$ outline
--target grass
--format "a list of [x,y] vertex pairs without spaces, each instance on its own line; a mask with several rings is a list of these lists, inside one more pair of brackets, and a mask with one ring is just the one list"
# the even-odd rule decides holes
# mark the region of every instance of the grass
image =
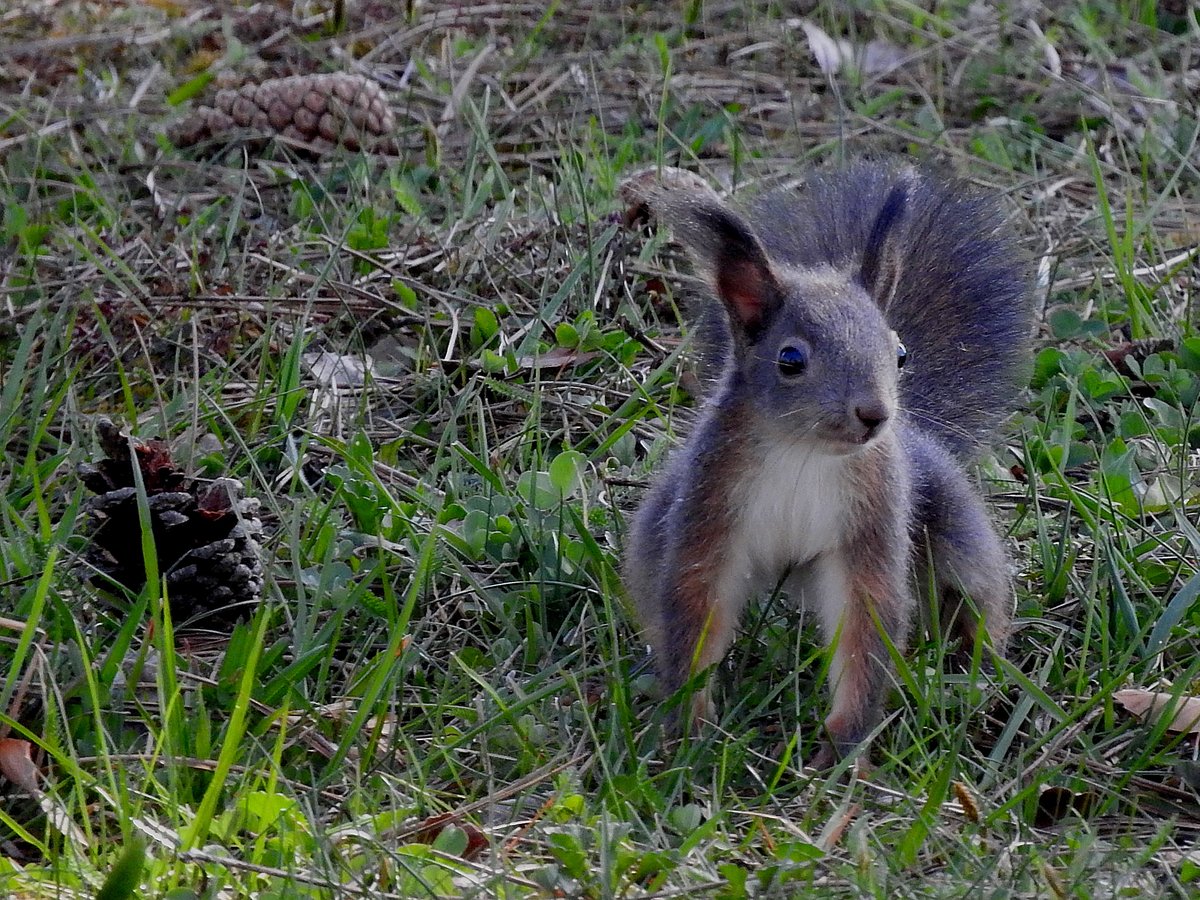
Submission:
[[[255,33],[238,5],[24,3],[0,17],[0,202],[0,443],[0,585],[0,894],[17,897],[654,896],[1192,896],[1199,878],[1196,738],[1126,714],[1113,693],[1134,686],[1192,698],[1200,686],[1200,420],[1197,17],[1182,4],[1085,0],[1042,6],[878,2],[806,5],[808,19],[829,34],[892,53],[897,69],[819,71],[801,31],[772,5],[419,4],[407,19],[388,4],[349,4],[341,31],[318,21]],[[723,713],[715,734],[674,745],[656,741],[662,716],[617,576],[624,521],[695,406],[677,257],[662,238],[624,231],[616,186],[638,168],[669,163],[748,190],[843,156],[887,152],[937,159],[1005,195],[1040,272],[1038,363],[1022,407],[981,472],[1014,557],[1019,628],[1007,661],[987,684],[944,673],[938,643],[926,640],[903,660],[868,778],[806,773],[826,701],[817,635],[789,605],[763,598],[718,677]],[[236,476],[261,503],[266,527],[264,603],[236,627],[208,630],[170,619],[157,582],[138,595],[108,594],[82,579],[86,493],[75,467],[101,456],[92,423],[103,414],[171,442],[193,473]],[[400,123],[395,156],[301,158],[284,146],[200,155],[173,149],[156,135],[226,78],[330,69],[338,58],[383,80]],[[362,387],[335,389],[312,373],[319,352],[373,360]]]

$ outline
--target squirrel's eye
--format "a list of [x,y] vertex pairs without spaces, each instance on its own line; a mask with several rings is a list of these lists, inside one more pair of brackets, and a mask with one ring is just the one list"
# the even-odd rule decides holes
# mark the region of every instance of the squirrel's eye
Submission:
[[780,349],[778,357],[778,366],[781,373],[786,376],[797,376],[803,374],[806,369],[808,361],[808,354],[805,348],[797,345],[786,345]]
[[903,368],[906,362],[908,354],[908,351],[903,343],[897,343],[897,368]]

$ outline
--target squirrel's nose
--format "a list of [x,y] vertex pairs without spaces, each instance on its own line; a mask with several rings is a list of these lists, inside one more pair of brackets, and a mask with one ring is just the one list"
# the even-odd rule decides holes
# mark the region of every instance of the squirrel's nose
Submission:
[[881,401],[870,401],[857,404],[854,409],[854,414],[865,430],[864,441],[869,439],[879,432],[890,416],[888,409]]

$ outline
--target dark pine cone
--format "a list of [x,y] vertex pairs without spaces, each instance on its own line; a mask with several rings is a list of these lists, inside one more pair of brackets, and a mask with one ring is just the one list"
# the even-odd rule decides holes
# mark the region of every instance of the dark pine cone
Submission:
[[219,91],[213,106],[199,107],[169,130],[168,135],[175,146],[184,147],[210,140],[222,141],[248,134],[252,137],[265,138],[277,136],[304,144],[320,152],[326,152],[341,144],[351,150],[388,150],[395,127],[394,117],[381,86],[373,80],[347,73],[292,76],[249,83],[240,88]]
[[129,441],[114,424],[102,419],[96,428],[106,457],[94,465],[81,465],[79,471],[87,487],[98,495],[86,502],[91,542],[84,555],[90,583],[111,589],[114,582],[136,593],[147,583],[133,466],[139,467],[145,487],[160,575],[164,576],[172,618],[175,625],[227,622],[247,615],[259,601],[263,583],[260,545],[262,525],[257,516],[259,501],[241,497],[242,483],[226,477],[205,485],[188,478],[172,461],[168,446],[163,441],[134,442],[132,455]]

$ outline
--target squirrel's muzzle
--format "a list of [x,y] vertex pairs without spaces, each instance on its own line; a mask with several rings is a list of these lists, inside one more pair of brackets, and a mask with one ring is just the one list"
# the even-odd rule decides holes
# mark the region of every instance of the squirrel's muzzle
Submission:
[[881,401],[866,401],[855,404],[853,411],[854,424],[861,433],[860,443],[867,443],[881,432],[890,417],[890,409]]

